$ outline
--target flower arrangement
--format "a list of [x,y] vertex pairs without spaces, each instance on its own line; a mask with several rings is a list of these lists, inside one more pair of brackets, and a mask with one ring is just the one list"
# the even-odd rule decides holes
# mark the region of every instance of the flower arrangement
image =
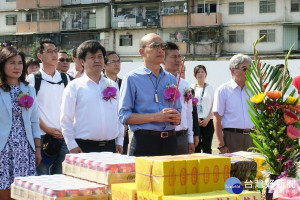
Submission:
[[256,45],[264,38],[262,37],[253,43],[254,60],[246,72],[246,84],[251,94],[247,93],[250,98],[247,102],[250,107],[249,112],[251,119],[255,126],[254,131],[250,133],[255,146],[251,149],[263,154],[266,159],[265,164],[269,164],[269,173],[279,175],[279,178],[288,177],[296,177],[297,169],[297,162],[300,158],[298,139],[300,136],[299,128],[300,129],[299,115],[300,111],[300,100],[292,95],[297,91],[287,92],[293,79],[287,75],[287,60],[290,54],[292,47],[285,58],[285,66],[283,71],[279,70],[276,68],[265,63],[261,64],[261,59],[258,55],[258,51],[256,51]]
[[103,89],[102,93],[103,97],[103,99],[106,101],[110,100],[111,102],[111,99],[116,99],[117,89],[115,87],[109,86],[109,84]]
[[192,96],[193,97],[191,92],[187,87],[184,91],[184,102],[188,103],[191,98],[192,100]]
[[20,107],[24,107],[26,110],[30,108],[33,104],[34,100],[30,95],[29,93],[23,93],[21,90],[17,96],[16,102],[17,102]]
[[175,85],[171,85],[169,83],[164,91],[164,99],[168,101],[169,102],[173,102],[175,94],[176,93],[175,101],[176,99],[176,101],[180,98],[180,94],[181,95],[179,91],[177,91],[177,94],[176,91],[176,87]]

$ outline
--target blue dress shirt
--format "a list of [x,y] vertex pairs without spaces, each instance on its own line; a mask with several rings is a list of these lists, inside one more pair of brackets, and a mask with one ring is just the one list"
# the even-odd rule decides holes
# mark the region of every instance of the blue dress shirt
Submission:
[[[172,108],[173,101],[172,103],[164,99],[164,91],[167,87],[167,85],[174,85],[176,88],[177,82],[175,76],[174,76],[168,72],[164,71],[161,66],[160,73],[158,77],[147,68],[143,66],[126,74],[123,80],[120,92],[119,111],[119,119],[122,124],[126,124],[127,119],[129,118],[132,113],[144,114],[161,112],[160,111],[165,108]],[[130,131],[134,131],[142,129],[157,131],[166,131],[170,130],[175,129],[175,125],[172,125],[168,122],[151,122],[153,123],[137,124],[129,124]],[[179,100],[177,100],[174,107],[177,111],[181,112],[181,104]],[[159,102],[156,102],[155,95],[157,93]]]

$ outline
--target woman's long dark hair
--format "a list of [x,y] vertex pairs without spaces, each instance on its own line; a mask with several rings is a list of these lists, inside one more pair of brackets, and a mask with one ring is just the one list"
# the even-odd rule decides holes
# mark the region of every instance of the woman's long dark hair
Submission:
[[8,83],[7,82],[7,77],[4,71],[4,67],[8,59],[18,55],[21,57],[23,65],[23,68],[21,76],[19,77],[19,81],[25,83],[23,84],[28,85],[28,83],[26,80],[27,69],[25,59],[25,54],[22,52],[13,47],[6,47],[1,49],[0,50],[0,86],[5,92],[9,92],[11,89]]

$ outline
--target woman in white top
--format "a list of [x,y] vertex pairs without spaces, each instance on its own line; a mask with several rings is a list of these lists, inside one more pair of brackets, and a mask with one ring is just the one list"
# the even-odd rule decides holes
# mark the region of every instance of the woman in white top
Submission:
[[198,118],[198,122],[200,130],[199,143],[199,144],[194,151],[200,153],[202,149],[203,154],[204,153],[212,153],[212,148],[211,150],[213,136],[214,132],[213,119],[213,115],[211,111],[213,103],[214,91],[213,87],[207,83],[206,84],[205,80],[207,76],[207,72],[205,66],[201,65],[197,65],[194,69],[194,78],[195,76],[197,82],[196,84],[192,84],[191,87],[194,91],[195,92],[195,96],[198,100],[197,106]]

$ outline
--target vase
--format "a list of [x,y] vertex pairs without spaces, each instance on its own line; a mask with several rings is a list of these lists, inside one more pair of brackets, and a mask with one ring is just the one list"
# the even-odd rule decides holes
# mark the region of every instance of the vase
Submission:
[[272,183],[273,183],[278,179],[279,175],[275,174],[270,174],[269,179],[269,183],[266,187],[265,199],[268,200],[272,200],[273,198],[273,193],[269,191]]

